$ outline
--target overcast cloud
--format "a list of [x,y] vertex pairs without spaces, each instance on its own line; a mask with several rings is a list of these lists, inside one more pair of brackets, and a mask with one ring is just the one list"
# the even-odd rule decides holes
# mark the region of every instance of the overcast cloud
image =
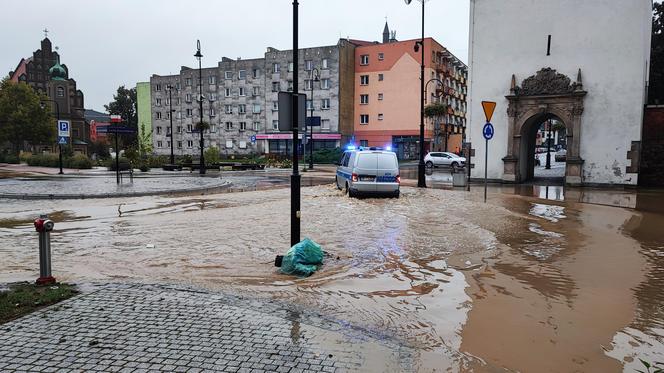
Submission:
[[[2,4],[3,20],[0,24],[1,45],[0,62],[0,75],[5,75],[16,67],[21,57],[30,57],[43,37],[43,29],[48,27],[50,40],[59,47],[62,59],[85,96],[87,108],[103,111],[103,105],[109,102],[118,86],[134,87],[137,81],[147,81],[152,74],[177,73],[181,65],[194,66],[195,39],[201,39],[204,66],[215,66],[222,56],[249,58],[261,57],[268,46],[289,50],[292,45],[292,0],[70,0],[3,0]],[[416,38],[420,35],[420,3],[414,1],[409,7],[401,0],[300,0],[300,47],[335,45],[340,37],[368,40],[380,40],[386,16],[400,40]],[[467,63],[468,41],[469,0],[427,0],[426,34],[433,37],[463,61]]]

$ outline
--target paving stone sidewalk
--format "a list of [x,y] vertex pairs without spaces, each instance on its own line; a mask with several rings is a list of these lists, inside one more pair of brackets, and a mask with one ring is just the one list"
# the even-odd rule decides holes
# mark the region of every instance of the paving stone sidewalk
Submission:
[[219,371],[230,372],[289,372],[408,371],[412,369],[412,350],[386,337],[369,333],[338,321],[327,319],[296,306],[261,300],[182,288],[148,285],[105,285],[95,290],[0,326],[0,372],[92,372],[150,372],[154,371],[187,372]]

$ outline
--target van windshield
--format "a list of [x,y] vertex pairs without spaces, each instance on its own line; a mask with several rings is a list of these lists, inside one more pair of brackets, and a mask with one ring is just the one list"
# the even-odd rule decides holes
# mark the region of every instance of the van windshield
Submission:
[[377,162],[378,154],[364,153],[360,153],[359,156],[358,160],[357,165],[358,168],[367,169],[376,169],[377,165]]
[[386,170],[388,169],[393,170],[398,168],[398,166],[397,161],[395,156],[391,154],[381,154],[378,158],[378,163],[377,168]]

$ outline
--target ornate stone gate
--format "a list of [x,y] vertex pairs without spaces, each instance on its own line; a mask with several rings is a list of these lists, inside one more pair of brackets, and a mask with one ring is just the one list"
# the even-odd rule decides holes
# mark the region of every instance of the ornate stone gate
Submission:
[[534,75],[524,80],[521,86],[516,85],[516,76],[512,76],[510,94],[506,97],[508,101],[508,142],[507,155],[503,158],[504,164],[503,181],[521,183],[533,177],[535,143],[534,139],[537,129],[541,123],[550,118],[556,118],[563,122],[566,128],[567,144],[567,163],[565,175],[565,184],[578,185],[582,184],[582,169],[583,161],[580,156],[580,139],[582,126],[583,102],[584,98],[587,93],[583,88],[580,68],[576,80],[573,84],[570,78],[550,68],[543,68]]

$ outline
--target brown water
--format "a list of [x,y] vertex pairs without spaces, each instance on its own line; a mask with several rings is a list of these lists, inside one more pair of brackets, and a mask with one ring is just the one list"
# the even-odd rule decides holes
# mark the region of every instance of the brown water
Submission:
[[53,235],[53,267],[57,279],[68,281],[135,281],[183,283],[292,301],[315,308],[322,313],[379,334],[390,335],[419,352],[414,366],[418,371],[630,372],[639,367],[637,358],[664,361],[664,235],[660,193],[644,194],[648,211],[637,210],[569,202],[575,192],[555,193],[548,199],[538,193],[492,193],[488,204],[480,203],[481,192],[477,187],[471,192],[403,188],[402,199],[348,199],[331,186],[304,188],[302,234],[320,242],[329,254],[323,269],[308,279],[296,279],[278,274],[272,264],[275,255],[286,251],[289,240],[289,191],[282,189],[181,198],[149,197],[120,200],[50,201],[1,201],[0,215],[0,282],[35,278],[37,266],[36,237],[30,222],[41,212],[55,213],[56,231]]

